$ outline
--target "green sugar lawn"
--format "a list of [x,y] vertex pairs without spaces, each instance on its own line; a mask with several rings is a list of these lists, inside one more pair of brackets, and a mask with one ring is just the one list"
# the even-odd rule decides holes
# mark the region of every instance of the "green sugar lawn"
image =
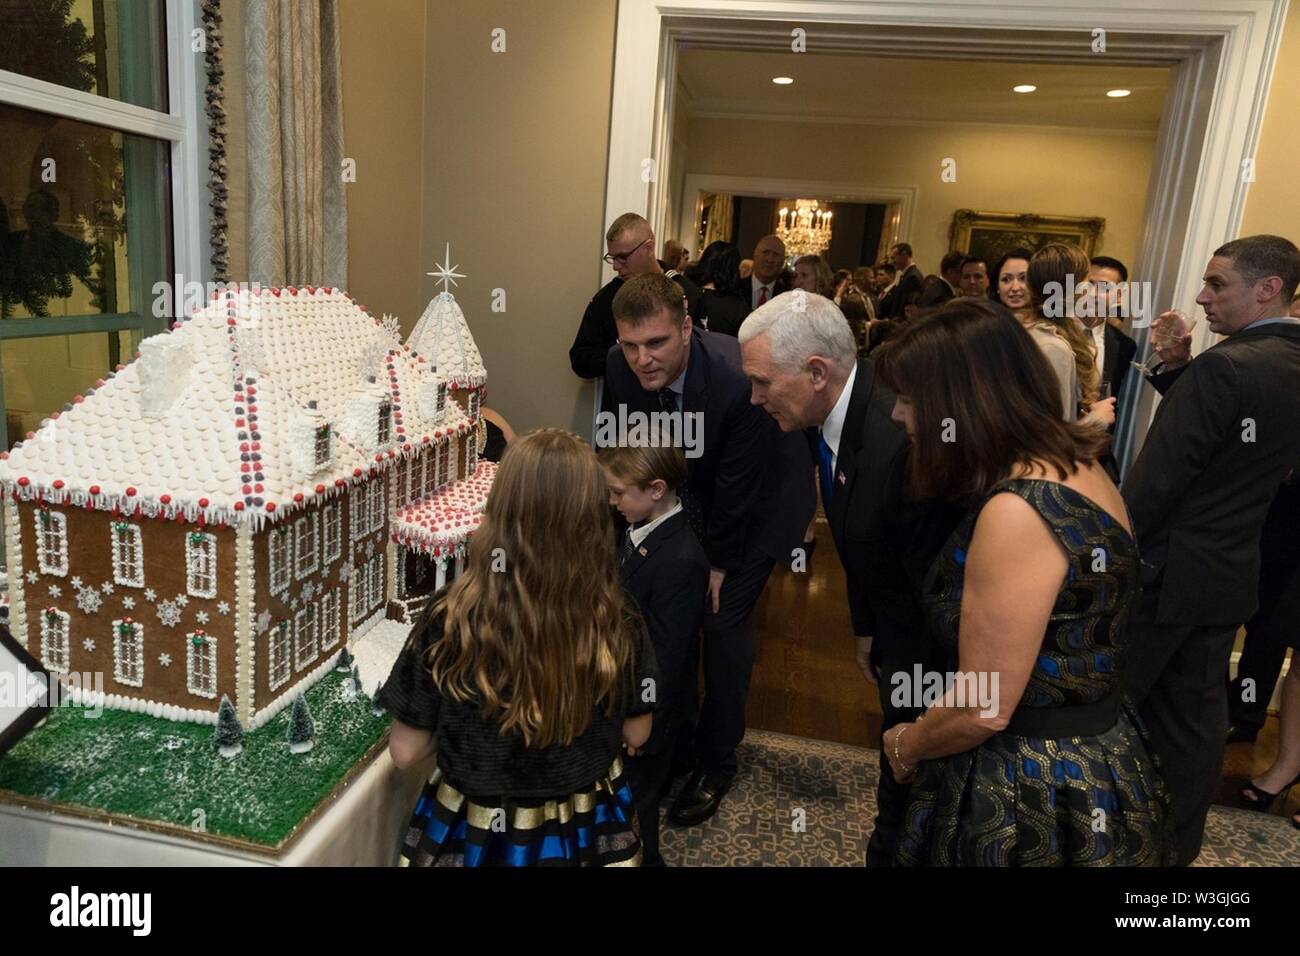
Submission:
[[214,744],[214,726],[175,722],[107,708],[93,718],[76,706],[62,706],[0,759],[0,790],[45,801],[165,823],[217,836],[233,837],[276,847],[331,792],[388,728],[389,717],[373,715],[369,697],[347,693],[348,674],[332,671],[305,694],[316,728],[316,745],[308,754],[290,754],[287,738],[291,708],[285,708],[263,728],[243,735],[243,752],[231,759],[220,757]]

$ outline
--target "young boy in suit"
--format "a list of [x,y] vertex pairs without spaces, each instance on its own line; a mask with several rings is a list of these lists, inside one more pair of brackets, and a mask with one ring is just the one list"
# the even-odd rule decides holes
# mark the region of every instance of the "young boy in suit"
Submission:
[[697,643],[708,587],[709,563],[675,491],[687,477],[687,463],[680,447],[617,447],[602,448],[598,454],[605,471],[611,502],[629,523],[620,543],[620,572],[625,589],[635,598],[646,624],[659,664],[661,685],[655,688],[655,717],[649,741],[635,752],[629,750],[625,766],[640,823],[644,865],[664,865],[659,852],[659,804],[670,785],[674,746],[682,728],[693,716],[697,684]]

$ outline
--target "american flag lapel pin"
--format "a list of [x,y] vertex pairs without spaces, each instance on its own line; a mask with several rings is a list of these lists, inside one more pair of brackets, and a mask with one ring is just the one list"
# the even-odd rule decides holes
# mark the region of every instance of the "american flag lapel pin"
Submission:
[[646,547],[642,546],[637,549],[642,557],[646,557],[648,554]]
[[841,471],[839,471],[837,477],[838,482],[842,485],[846,485],[846,475]]

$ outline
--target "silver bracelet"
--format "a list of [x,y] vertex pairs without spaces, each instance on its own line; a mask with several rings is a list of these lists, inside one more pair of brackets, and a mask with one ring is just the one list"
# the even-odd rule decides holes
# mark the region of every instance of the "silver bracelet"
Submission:
[[909,725],[904,724],[901,728],[898,734],[896,735],[893,749],[895,761],[903,769],[904,773],[911,773],[914,768],[910,767],[902,761],[900,753],[900,746],[901,738]]

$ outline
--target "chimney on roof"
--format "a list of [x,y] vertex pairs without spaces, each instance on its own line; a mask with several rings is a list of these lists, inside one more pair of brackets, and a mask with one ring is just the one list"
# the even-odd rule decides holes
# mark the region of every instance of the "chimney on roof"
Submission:
[[179,400],[189,384],[194,358],[186,338],[175,334],[163,334],[145,338],[140,344],[140,357],[137,361],[140,386],[142,416],[155,419],[165,416]]

